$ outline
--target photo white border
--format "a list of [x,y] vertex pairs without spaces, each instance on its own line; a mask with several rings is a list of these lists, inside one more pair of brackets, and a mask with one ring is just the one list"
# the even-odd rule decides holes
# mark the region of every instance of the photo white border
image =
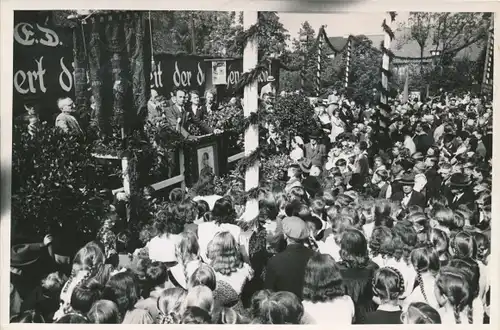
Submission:
[[[476,0],[470,1],[453,0],[445,1],[440,0],[398,1],[321,0],[312,1],[286,0],[281,1],[273,0],[186,0],[182,1],[126,0],[117,1],[103,0],[0,0],[1,16],[1,72],[0,94],[1,106],[1,181],[0,264],[0,329],[19,329],[28,328],[51,329],[58,326],[53,324],[32,325],[22,324],[9,324],[9,299],[10,225],[10,216],[12,141],[12,121],[13,33],[13,10],[52,10],[56,8],[69,9],[85,9],[172,10],[269,11],[307,13],[344,12],[382,12],[392,10],[396,11],[471,12],[495,12],[495,34],[494,73],[494,102],[493,109],[500,111],[498,93],[499,66],[499,24],[500,2]],[[495,219],[500,209],[500,197],[498,191],[497,168],[493,166],[492,181],[493,179],[492,208],[493,221],[492,238],[499,237],[500,225]],[[491,323],[480,328],[499,328],[499,284],[492,280],[491,311]],[[492,254],[490,270],[492,279],[498,278],[499,273],[499,240],[492,239]],[[369,327],[373,329],[401,328],[401,325],[384,325],[382,326],[355,326],[360,328]],[[493,164],[500,164],[500,153],[493,148]],[[494,131],[498,131],[499,121],[496,114],[493,121]],[[122,325],[119,329],[136,329],[138,325]],[[500,145],[498,134],[493,134],[494,145]],[[217,325],[202,325],[202,329],[209,329]],[[72,325],[76,328],[87,328],[89,325]],[[262,327],[246,325],[241,327],[253,328]],[[469,325],[456,325],[455,327],[472,327]],[[96,327],[116,327],[118,325],[100,326]],[[183,328],[200,327],[184,325]],[[171,324],[168,328],[178,327]],[[90,325],[93,330],[96,325]],[[313,328],[314,326],[299,326]],[[420,326],[408,326],[411,328]]]

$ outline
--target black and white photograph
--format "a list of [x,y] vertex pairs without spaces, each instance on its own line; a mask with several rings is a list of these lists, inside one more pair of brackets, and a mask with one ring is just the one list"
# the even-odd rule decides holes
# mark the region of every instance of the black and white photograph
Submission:
[[10,289],[8,319],[2,323],[319,325],[330,326],[404,324],[493,324],[495,263],[492,235],[493,160],[494,12],[480,11],[321,11],[224,10],[13,10],[13,24],[7,28],[12,36],[12,82],[2,77],[12,87],[11,108],[12,145],[9,218],[2,226],[3,237],[10,239],[10,257],[2,267],[9,270]]

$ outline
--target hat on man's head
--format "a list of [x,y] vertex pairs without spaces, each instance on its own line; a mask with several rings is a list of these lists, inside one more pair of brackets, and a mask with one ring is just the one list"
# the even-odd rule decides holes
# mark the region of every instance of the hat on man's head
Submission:
[[27,266],[32,264],[36,262],[41,256],[42,244],[38,243],[33,243],[29,244],[22,244],[14,245],[11,249],[11,259],[10,257],[11,266],[18,267]]
[[403,175],[399,181],[402,185],[413,185],[415,182],[415,178],[414,174],[410,173],[407,173]]
[[299,240],[303,240],[309,237],[309,229],[305,221],[300,218],[295,216],[285,217],[282,221],[283,234],[288,237],[292,239]]
[[321,138],[322,134],[322,132],[318,130],[313,130],[309,136],[310,139],[316,139],[316,140]]
[[275,80],[276,79],[272,76],[268,76],[267,78],[267,82],[274,82]]
[[451,175],[450,180],[450,188],[455,189],[464,189],[470,186],[471,182],[469,180],[464,174],[460,173],[455,173]]

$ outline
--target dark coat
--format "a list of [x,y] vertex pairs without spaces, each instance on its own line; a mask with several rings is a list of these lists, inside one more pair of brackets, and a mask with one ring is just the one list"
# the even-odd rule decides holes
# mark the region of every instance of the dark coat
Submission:
[[314,253],[314,251],[300,244],[293,244],[288,246],[283,252],[277,254],[269,260],[266,269],[264,288],[274,291],[288,291],[297,295],[302,301],[304,283],[305,269],[308,261]]
[[[413,190],[411,194],[412,194],[407,205],[406,206],[407,208],[414,205],[420,206],[423,210],[425,208],[426,204],[426,200],[423,194],[419,192]],[[393,201],[402,201],[404,197],[404,193],[401,191],[400,191],[393,193],[393,194],[391,198]]]
[[309,143],[305,145],[305,158],[310,160],[312,164],[321,168],[322,168],[327,155],[326,149],[325,145],[321,144],[317,144],[315,150],[313,150],[311,144]]
[[201,129],[200,130],[204,133],[207,134],[213,133],[213,128],[209,127],[206,123],[207,113],[205,106],[199,106],[198,110],[197,110],[196,114],[193,113],[191,107],[189,107],[189,111],[191,112],[191,122]]
[[470,210],[474,210],[475,208],[475,199],[476,199],[474,194],[471,190],[467,189],[464,192],[464,193],[458,200],[454,201],[455,196],[452,192],[451,194],[451,189],[446,193],[446,197],[448,201],[448,206],[453,210],[457,209],[458,207],[462,205],[466,205]]

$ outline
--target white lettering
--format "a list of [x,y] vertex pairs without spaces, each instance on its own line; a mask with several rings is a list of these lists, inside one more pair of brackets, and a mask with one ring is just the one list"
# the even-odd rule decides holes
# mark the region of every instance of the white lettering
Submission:
[[180,86],[181,82],[181,74],[179,70],[177,61],[176,61],[174,66],[175,68],[173,76],[173,81],[175,86],[178,87]]
[[190,86],[191,84],[191,77],[192,73],[188,71],[182,71],[181,76],[181,82],[183,86]]
[[37,64],[37,72],[34,74],[39,77],[38,78],[40,86],[40,90],[44,93],[46,93],[46,88],[44,82],[44,75],[46,71],[47,70],[43,69],[42,60],[43,62],[43,55],[38,62],[38,60],[35,60]]
[[238,71],[230,71],[228,75],[227,81],[227,85],[233,85],[237,83],[239,81],[240,77],[240,72]]
[[198,64],[198,68],[197,81],[199,86],[202,86],[204,84],[205,80],[205,74],[202,68],[201,67],[199,61]]
[[47,39],[43,39],[43,38],[39,40],[40,44],[51,47],[57,47],[59,44],[59,38],[56,32],[51,29],[44,27],[41,26],[37,24],[37,28],[42,32],[45,33],[45,38]]
[[35,34],[33,31],[33,27],[31,24],[27,23],[18,23],[14,28],[14,39],[20,44],[25,46],[29,46],[34,44],[34,39],[32,38]]
[[[29,91],[29,89],[25,88],[22,87],[24,83],[26,80],[26,75],[21,69],[14,74],[14,86],[17,92],[18,92],[21,94],[27,94]],[[19,81],[19,77],[21,77],[22,81],[20,83]]]
[[[73,86],[74,69],[72,74],[64,64],[63,57],[61,57],[60,62],[60,64],[62,71],[59,76],[59,83],[62,89],[67,92],[70,92]],[[73,65],[74,67],[74,63],[72,63]]]

